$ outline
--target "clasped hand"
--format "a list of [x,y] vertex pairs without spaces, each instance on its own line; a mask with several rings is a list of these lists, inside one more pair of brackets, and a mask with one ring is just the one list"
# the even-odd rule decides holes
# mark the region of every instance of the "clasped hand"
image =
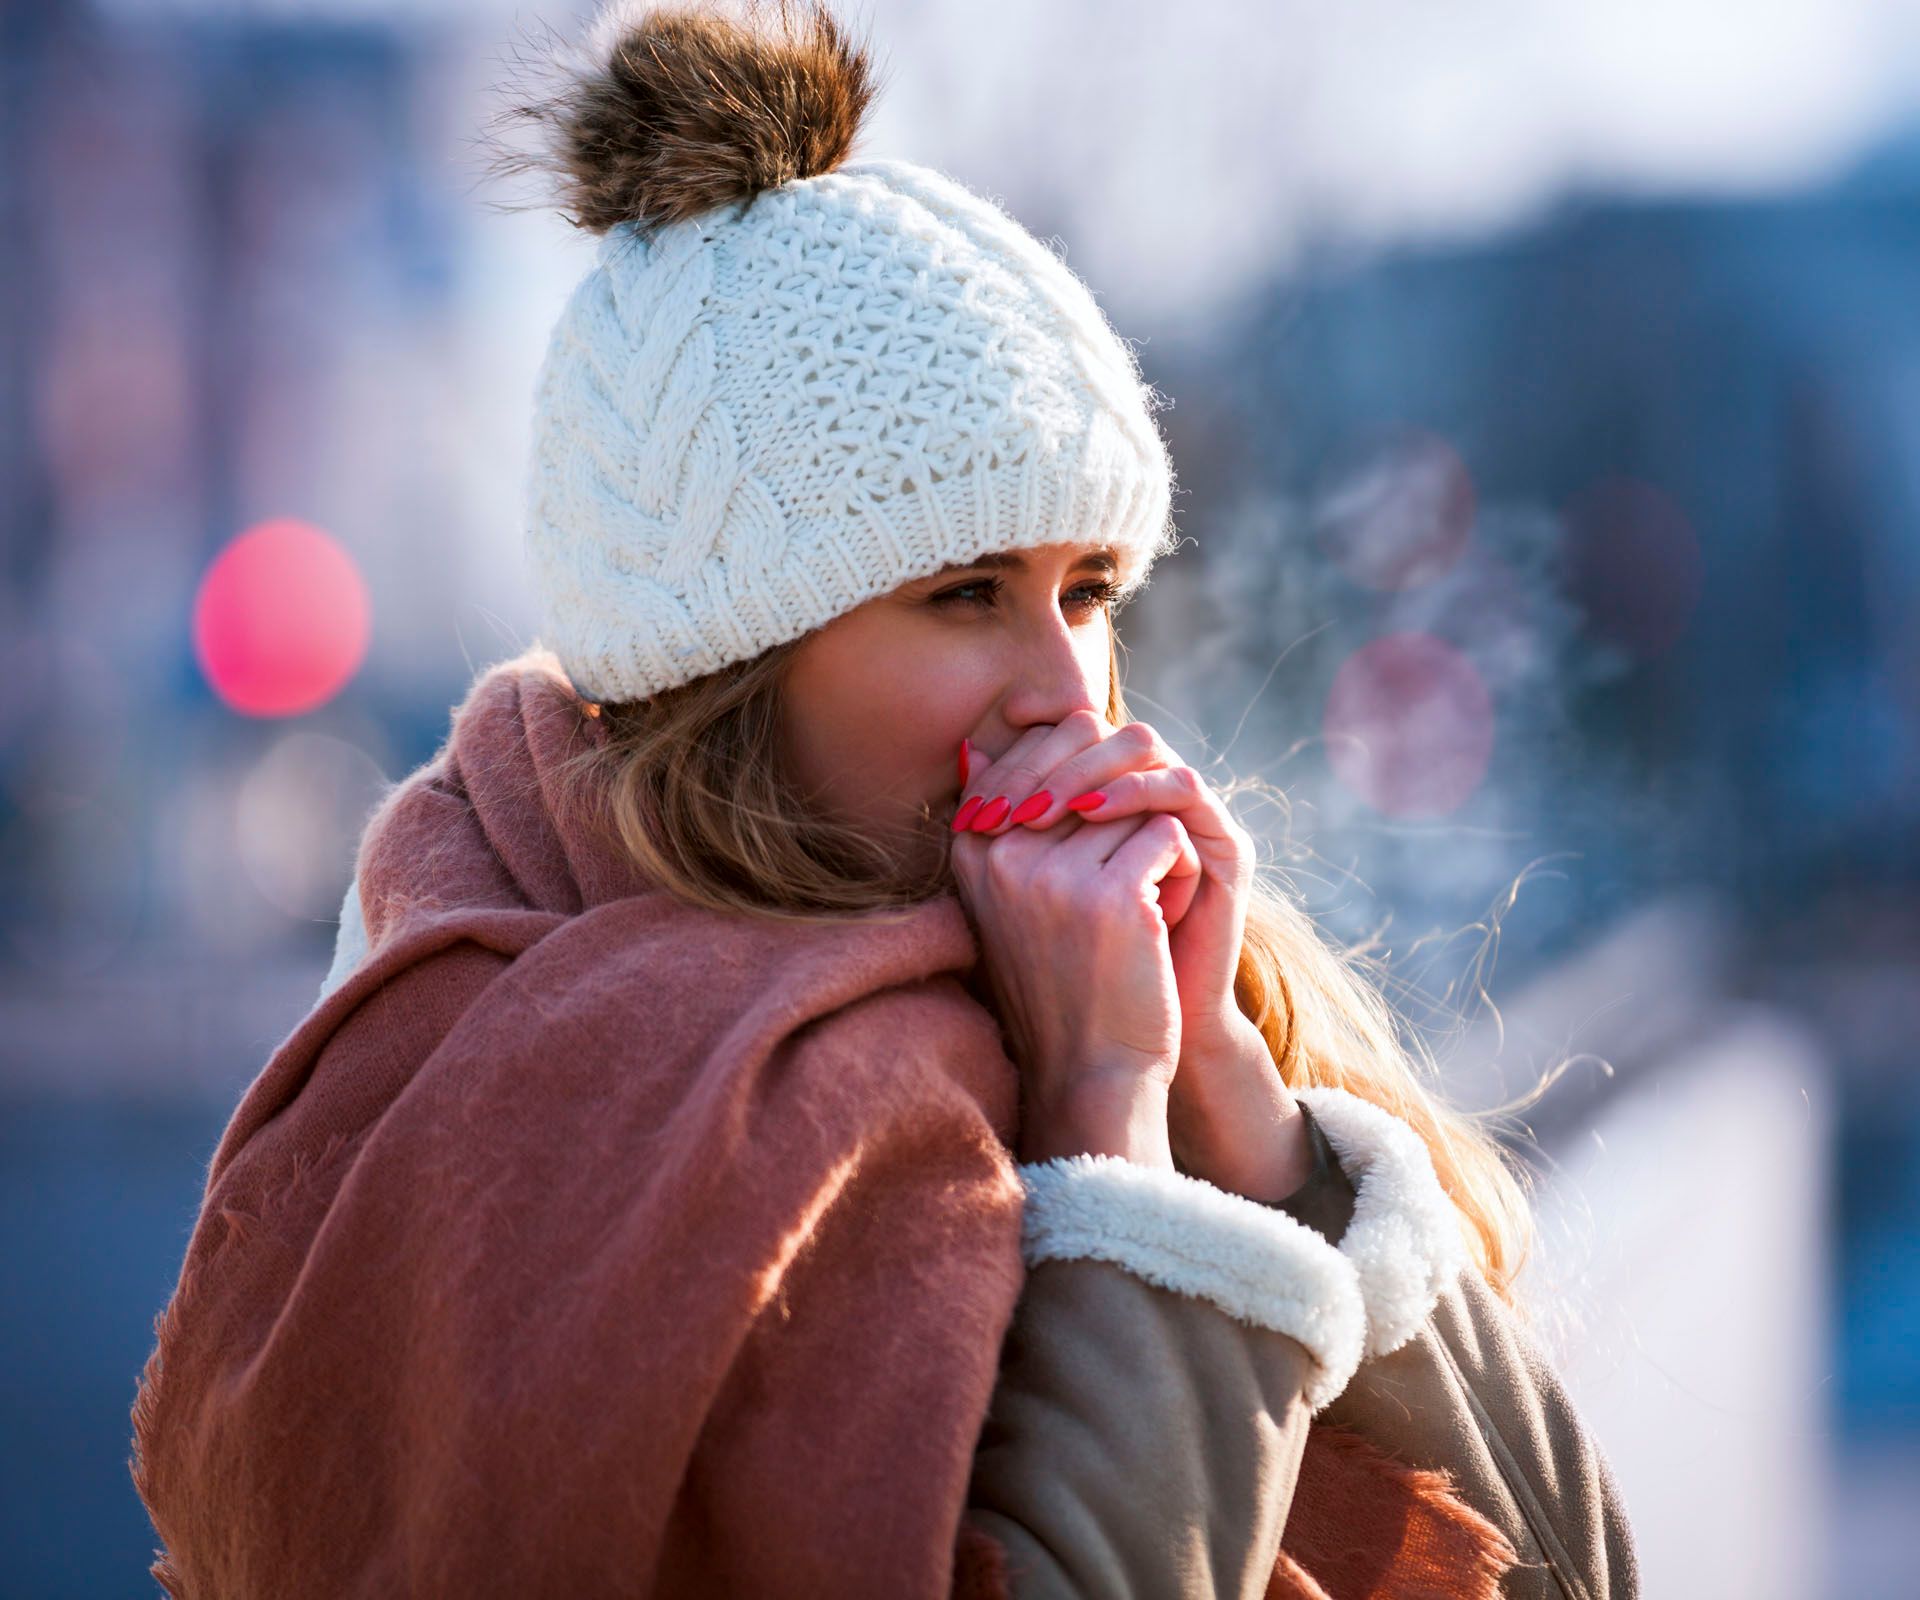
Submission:
[[1141,1077],[1165,1088],[1172,1153],[1184,1171],[1268,1202],[1294,1192],[1308,1168],[1304,1124],[1258,1031],[1238,1008],[1234,990],[1255,863],[1255,844],[1210,785],[1143,722],[1111,727],[1090,711],[1077,711],[1057,724],[1031,727],[992,760],[969,746],[952,856],[960,897],[980,933],[988,979],[1031,1106],[1054,1104],[1091,1078]]

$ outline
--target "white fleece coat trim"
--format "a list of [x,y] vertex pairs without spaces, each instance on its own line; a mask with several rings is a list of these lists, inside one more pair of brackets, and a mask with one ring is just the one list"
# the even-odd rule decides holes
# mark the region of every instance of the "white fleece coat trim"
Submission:
[[1355,1267],[1319,1233],[1288,1215],[1189,1175],[1141,1165],[1115,1156],[1084,1154],[1019,1166],[1026,1197],[1022,1254],[1030,1267],[1051,1259],[1104,1259],[1162,1288],[1209,1301],[1239,1320],[1287,1334],[1306,1347],[1318,1365],[1305,1390],[1310,1409],[1317,1412],[1341,1393],[1361,1359],[1366,1323]]
[[1426,1144],[1410,1124],[1346,1090],[1323,1086],[1292,1090],[1322,1128],[1356,1192],[1355,1209],[1338,1250],[1356,1269],[1366,1314],[1365,1357],[1372,1358],[1393,1352],[1413,1337],[1431,1313],[1440,1293],[1467,1262],[1458,1210],[1440,1185]]

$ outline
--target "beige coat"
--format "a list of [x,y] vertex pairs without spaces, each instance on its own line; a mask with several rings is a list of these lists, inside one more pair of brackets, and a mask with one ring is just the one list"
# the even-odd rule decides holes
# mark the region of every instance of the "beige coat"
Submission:
[[[977,1454],[969,1518],[1003,1543],[1018,1600],[1103,1596],[1262,1598],[1275,1568],[1311,1419],[1303,1390],[1313,1363],[1306,1348],[1287,1334],[1245,1323],[1205,1299],[1164,1289],[1105,1259],[1047,1260],[1033,1267],[1003,1354],[1002,1376]],[[1640,1593],[1633,1544],[1620,1495],[1604,1458],[1535,1342],[1471,1266],[1445,1285],[1415,1337],[1389,1354],[1363,1362],[1319,1420],[1351,1429],[1411,1465],[1445,1470],[1463,1499],[1500,1529],[1520,1558],[1500,1579],[1500,1594],[1532,1600],[1631,1600]],[[1283,1208],[1338,1243],[1353,1212],[1354,1190],[1316,1128],[1317,1176]]]

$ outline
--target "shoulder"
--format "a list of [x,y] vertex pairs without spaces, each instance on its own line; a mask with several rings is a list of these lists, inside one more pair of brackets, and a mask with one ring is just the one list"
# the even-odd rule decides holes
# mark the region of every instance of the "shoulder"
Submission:
[[1638,1594],[1637,1563],[1622,1501],[1608,1463],[1559,1376],[1522,1321],[1492,1289],[1465,1248],[1458,1212],[1439,1185],[1423,1142],[1409,1125],[1376,1105],[1335,1088],[1295,1091],[1339,1165],[1320,1180],[1327,1229],[1359,1273],[1369,1312],[1367,1354],[1339,1396],[1318,1415],[1321,1423],[1358,1435],[1415,1467],[1444,1471],[1467,1504],[1498,1527],[1522,1558],[1502,1592],[1542,1600],[1617,1600]]
[[1322,1419],[1367,1437],[1417,1466],[1445,1470],[1468,1503],[1498,1525],[1522,1554],[1511,1592],[1544,1600],[1618,1600],[1638,1594],[1637,1562],[1619,1491],[1603,1453],[1582,1419],[1566,1387],[1525,1327],[1469,1262],[1446,1283],[1417,1335],[1395,1351],[1364,1364]]

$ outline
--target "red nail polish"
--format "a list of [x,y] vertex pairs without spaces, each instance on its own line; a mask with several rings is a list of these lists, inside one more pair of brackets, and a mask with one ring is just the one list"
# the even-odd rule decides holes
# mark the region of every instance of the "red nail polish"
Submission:
[[1046,810],[1051,802],[1052,797],[1050,791],[1039,791],[1012,811],[1007,820],[1011,824],[1020,824],[1036,818]]
[[996,826],[1007,814],[1009,803],[1005,797],[1001,796],[994,799],[977,814],[972,823],[972,831],[986,831]]
[[973,796],[963,803],[953,819],[952,828],[955,832],[966,831],[971,820],[981,805],[984,796]]
[[969,761],[969,741],[963,737],[959,748],[957,782],[963,787],[967,784]]
[[1079,795],[1067,803],[1068,809],[1081,812],[1097,808],[1107,799],[1104,791],[1094,791]]

